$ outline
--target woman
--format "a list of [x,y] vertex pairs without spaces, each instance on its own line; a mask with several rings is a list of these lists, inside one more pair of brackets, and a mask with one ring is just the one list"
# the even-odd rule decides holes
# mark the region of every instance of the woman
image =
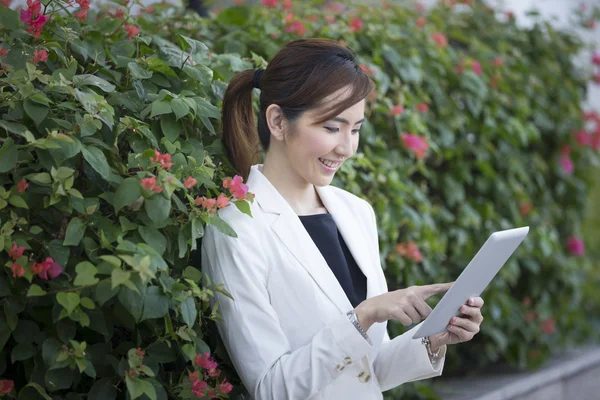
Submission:
[[[386,329],[388,319],[397,319],[407,326],[421,321],[432,311],[425,301],[428,296],[448,290],[450,283],[416,287],[389,292],[380,262],[375,214],[366,201],[344,190],[329,185],[338,168],[357,151],[360,125],[364,121],[365,99],[374,87],[371,80],[357,65],[352,52],[334,41],[323,39],[294,40],[279,51],[266,69],[243,71],[234,77],[227,88],[223,103],[223,139],[229,158],[255,196],[250,217],[231,206],[219,210],[219,215],[237,232],[238,238],[227,237],[212,226],[207,226],[202,246],[202,267],[213,282],[222,283],[234,300],[217,292],[216,298],[223,321],[216,324],[239,376],[254,399],[382,399],[382,392],[407,382],[441,375],[447,345],[470,340],[479,329],[483,300],[477,296],[464,306],[465,318],[458,318],[444,333],[421,340],[411,339],[415,328],[391,340]],[[252,90],[260,88],[260,108],[257,135],[252,105]],[[259,144],[266,152],[263,164],[257,164],[260,155]]]

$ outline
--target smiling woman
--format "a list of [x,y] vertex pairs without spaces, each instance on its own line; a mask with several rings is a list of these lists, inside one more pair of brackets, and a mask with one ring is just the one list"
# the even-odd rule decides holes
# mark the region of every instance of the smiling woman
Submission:
[[[282,48],[265,69],[243,71],[234,77],[226,90],[223,103],[223,140],[231,163],[239,171],[256,200],[251,207],[251,218],[232,207],[221,208],[218,215],[237,232],[237,237],[227,236],[211,225],[207,225],[202,244],[202,267],[212,282],[222,284],[231,297],[218,293],[214,299],[224,321],[216,324],[234,366],[247,389],[255,399],[382,399],[382,392],[407,382],[441,375],[444,364],[446,345],[472,339],[480,324],[482,299],[476,298],[465,310],[465,316],[441,335],[419,340],[412,339],[413,329],[391,340],[387,332],[387,320],[396,319],[407,325],[422,321],[431,310],[424,299],[448,289],[450,284],[414,287],[389,292],[380,262],[376,219],[371,204],[347,191],[330,185],[335,173],[344,161],[356,153],[359,142],[359,130],[365,119],[365,99],[373,89],[373,83],[357,64],[352,51],[332,40],[306,39],[291,42]],[[256,128],[252,104],[253,88],[260,89],[259,120]],[[263,164],[258,164],[261,149],[266,152]]]

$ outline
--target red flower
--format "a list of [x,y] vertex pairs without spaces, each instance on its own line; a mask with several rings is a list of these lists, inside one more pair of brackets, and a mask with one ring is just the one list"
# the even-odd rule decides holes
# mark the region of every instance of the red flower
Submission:
[[446,47],[448,43],[447,39],[443,34],[439,32],[436,32],[431,35],[431,39],[441,48],[445,48]]
[[25,192],[29,185],[26,180],[26,179],[22,178],[16,185],[18,192],[22,193]]
[[227,382],[226,379],[219,385],[219,392],[226,394],[232,391],[233,387],[231,383]]
[[496,57],[493,62],[494,66],[499,67],[501,67],[503,64],[503,59],[500,57]]
[[218,363],[212,359],[212,358],[208,352],[206,352],[203,354],[201,353],[196,356],[195,361],[195,365],[199,367],[201,367],[208,370],[214,368],[218,367]]
[[408,258],[416,262],[420,262],[424,259],[416,243],[410,241],[408,242],[403,242],[396,245],[396,249],[397,253]]
[[0,57],[3,57],[7,55],[8,53],[8,49],[3,49],[5,48],[0,47]]
[[29,25],[29,28],[27,28],[27,32],[34,35],[35,38],[39,37],[43,26],[47,21],[46,15],[41,14],[41,4],[40,0],[27,0],[28,10],[21,10],[20,15],[21,20],[25,25]]
[[[286,28],[286,32],[295,32],[300,36],[304,35],[305,31],[305,27],[303,23],[300,21],[296,21],[290,26]],[[264,1],[266,0],[262,0]]]
[[363,29],[363,23],[361,18],[356,17],[352,19],[349,25],[351,30],[354,32],[355,32],[359,31]]
[[136,26],[132,25],[125,25],[125,29],[128,34],[128,39],[130,39],[134,36],[138,35],[139,34],[139,30]]
[[392,115],[401,115],[404,111],[404,107],[401,105],[395,105],[391,108],[390,113]]
[[375,74],[375,70],[368,66],[364,64],[360,64],[359,66],[361,70],[362,70],[366,73],[370,75],[374,75]]
[[0,0],[0,5],[1,3],[4,7],[9,8],[10,8],[11,4],[12,4],[13,0]]
[[15,260],[16,260],[22,256],[25,249],[25,247],[24,246],[18,247],[16,243],[17,242],[13,242],[13,247],[9,250],[8,251],[9,257],[10,257]]
[[224,208],[229,205],[229,200],[230,200],[225,194],[221,193],[217,198],[216,201],[216,205],[218,209]]
[[29,269],[40,278],[44,280],[53,279],[60,275],[62,272],[62,267],[54,261],[51,257],[47,257],[46,260],[40,263],[34,263]]
[[243,182],[243,178],[239,175],[235,175],[230,184],[230,185],[229,189],[232,195],[238,200],[243,200],[248,192],[248,186],[245,184],[241,182]]
[[520,211],[522,216],[525,217],[529,214],[532,208],[532,204],[529,202],[528,202],[520,205]]
[[482,69],[480,63],[477,61],[473,61],[471,65],[472,68],[475,73],[475,74],[480,75],[482,74]]
[[291,9],[292,7],[292,0],[284,0],[282,6],[283,9]]
[[7,394],[11,392],[13,390],[14,386],[14,381],[12,380],[6,380],[2,379],[4,380],[0,380],[0,393]]
[[87,12],[89,11],[90,5],[90,1],[88,0],[75,0],[78,5],[80,6],[80,10],[76,13],[75,12],[74,17],[82,21],[85,21],[87,17]]
[[155,157],[150,157],[150,161],[154,163],[158,163],[166,169],[168,170],[173,164],[171,161],[171,155],[167,153],[161,154],[156,148],[155,151]]
[[549,334],[551,334],[555,332],[555,323],[553,318],[549,316],[541,325],[541,329],[544,333]]
[[138,347],[137,349],[136,347],[136,355],[142,360],[145,355],[145,351]]
[[574,164],[569,155],[562,155],[559,160],[559,164],[565,173],[570,174],[572,174],[574,170]]
[[596,65],[600,66],[600,53],[594,53],[592,57],[592,63]]
[[426,23],[427,22],[426,18],[422,17],[419,17],[416,21],[417,26],[419,27],[423,27]]
[[24,272],[24,268],[21,265],[16,262],[13,262],[11,268],[12,273],[14,278],[18,278],[23,276],[25,271]]
[[198,380],[194,380],[193,382],[191,391],[197,398],[203,397],[204,393],[204,392],[207,388],[207,383],[204,381]]
[[265,6],[270,8],[275,7],[278,5],[279,0],[262,0],[262,4]]
[[585,146],[590,145],[591,141],[591,136],[584,130],[583,130],[576,132],[574,135],[576,140],[581,146]]
[[585,252],[585,248],[583,240],[580,239],[574,236],[570,236],[567,241],[567,246],[570,253],[576,256],[580,257],[584,256]]
[[197,184],[197,180],[190,176],[190,177],[187,178],[184,183],[184,188],[185,186],[188,190],[189,189]]
[[429,108],[428,104],[424,103],[421,103],[417,105],[417,111],[421,113],[425,113],[426,112],[430,109]]
[[119,19],[123,19],[124,15],[124,11],[121,9],[117,9],[115,13],[115,18]]
[[429,147],[429,146],[425,138],[417,135],[403,133],[400,135],[403,142],[404,146],[410,149],[414,152],[417,159],[421,159],[425,157],[425,154]]
[[44,49],[38,51],[34,51],[34,55],[32,59],[32,61],[35,65],[36,64],[40,62],[44,62],[47,61],[48,57],[47,51]]

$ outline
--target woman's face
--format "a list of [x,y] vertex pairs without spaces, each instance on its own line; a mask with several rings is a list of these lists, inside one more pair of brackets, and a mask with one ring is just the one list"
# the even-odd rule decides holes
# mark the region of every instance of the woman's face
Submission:
[[[348,159],[356,152],[359,141],[359,129],[364,120],[365,100],[362,100],[332,119],[321,124],[316,123],[319,110],[307,111],[292,124],[290,134],[286,136],[284,149],[285,155],[296,175],[306,182],[318,186],[325,186],[331,183],[336,171],[340,168],[342,160]],[[339,98],[339,94],[334,93],[330,98],[334,101]]]

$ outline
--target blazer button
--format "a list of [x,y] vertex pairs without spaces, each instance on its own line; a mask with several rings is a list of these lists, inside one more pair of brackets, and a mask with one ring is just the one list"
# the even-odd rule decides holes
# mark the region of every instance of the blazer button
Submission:
[[345,366],[340,364],[339,363],[336,367],[337,370],[340,371],[344,370]]
[[351,358],[349,357],[345,357],[344,362],[347,365],[351,364],[352,362]]
[[361,371],[361,372],[358,376],[358,378],[362,383],[366,383],[370,381],[371,377],[371,375],[366,373],[365,371]]

